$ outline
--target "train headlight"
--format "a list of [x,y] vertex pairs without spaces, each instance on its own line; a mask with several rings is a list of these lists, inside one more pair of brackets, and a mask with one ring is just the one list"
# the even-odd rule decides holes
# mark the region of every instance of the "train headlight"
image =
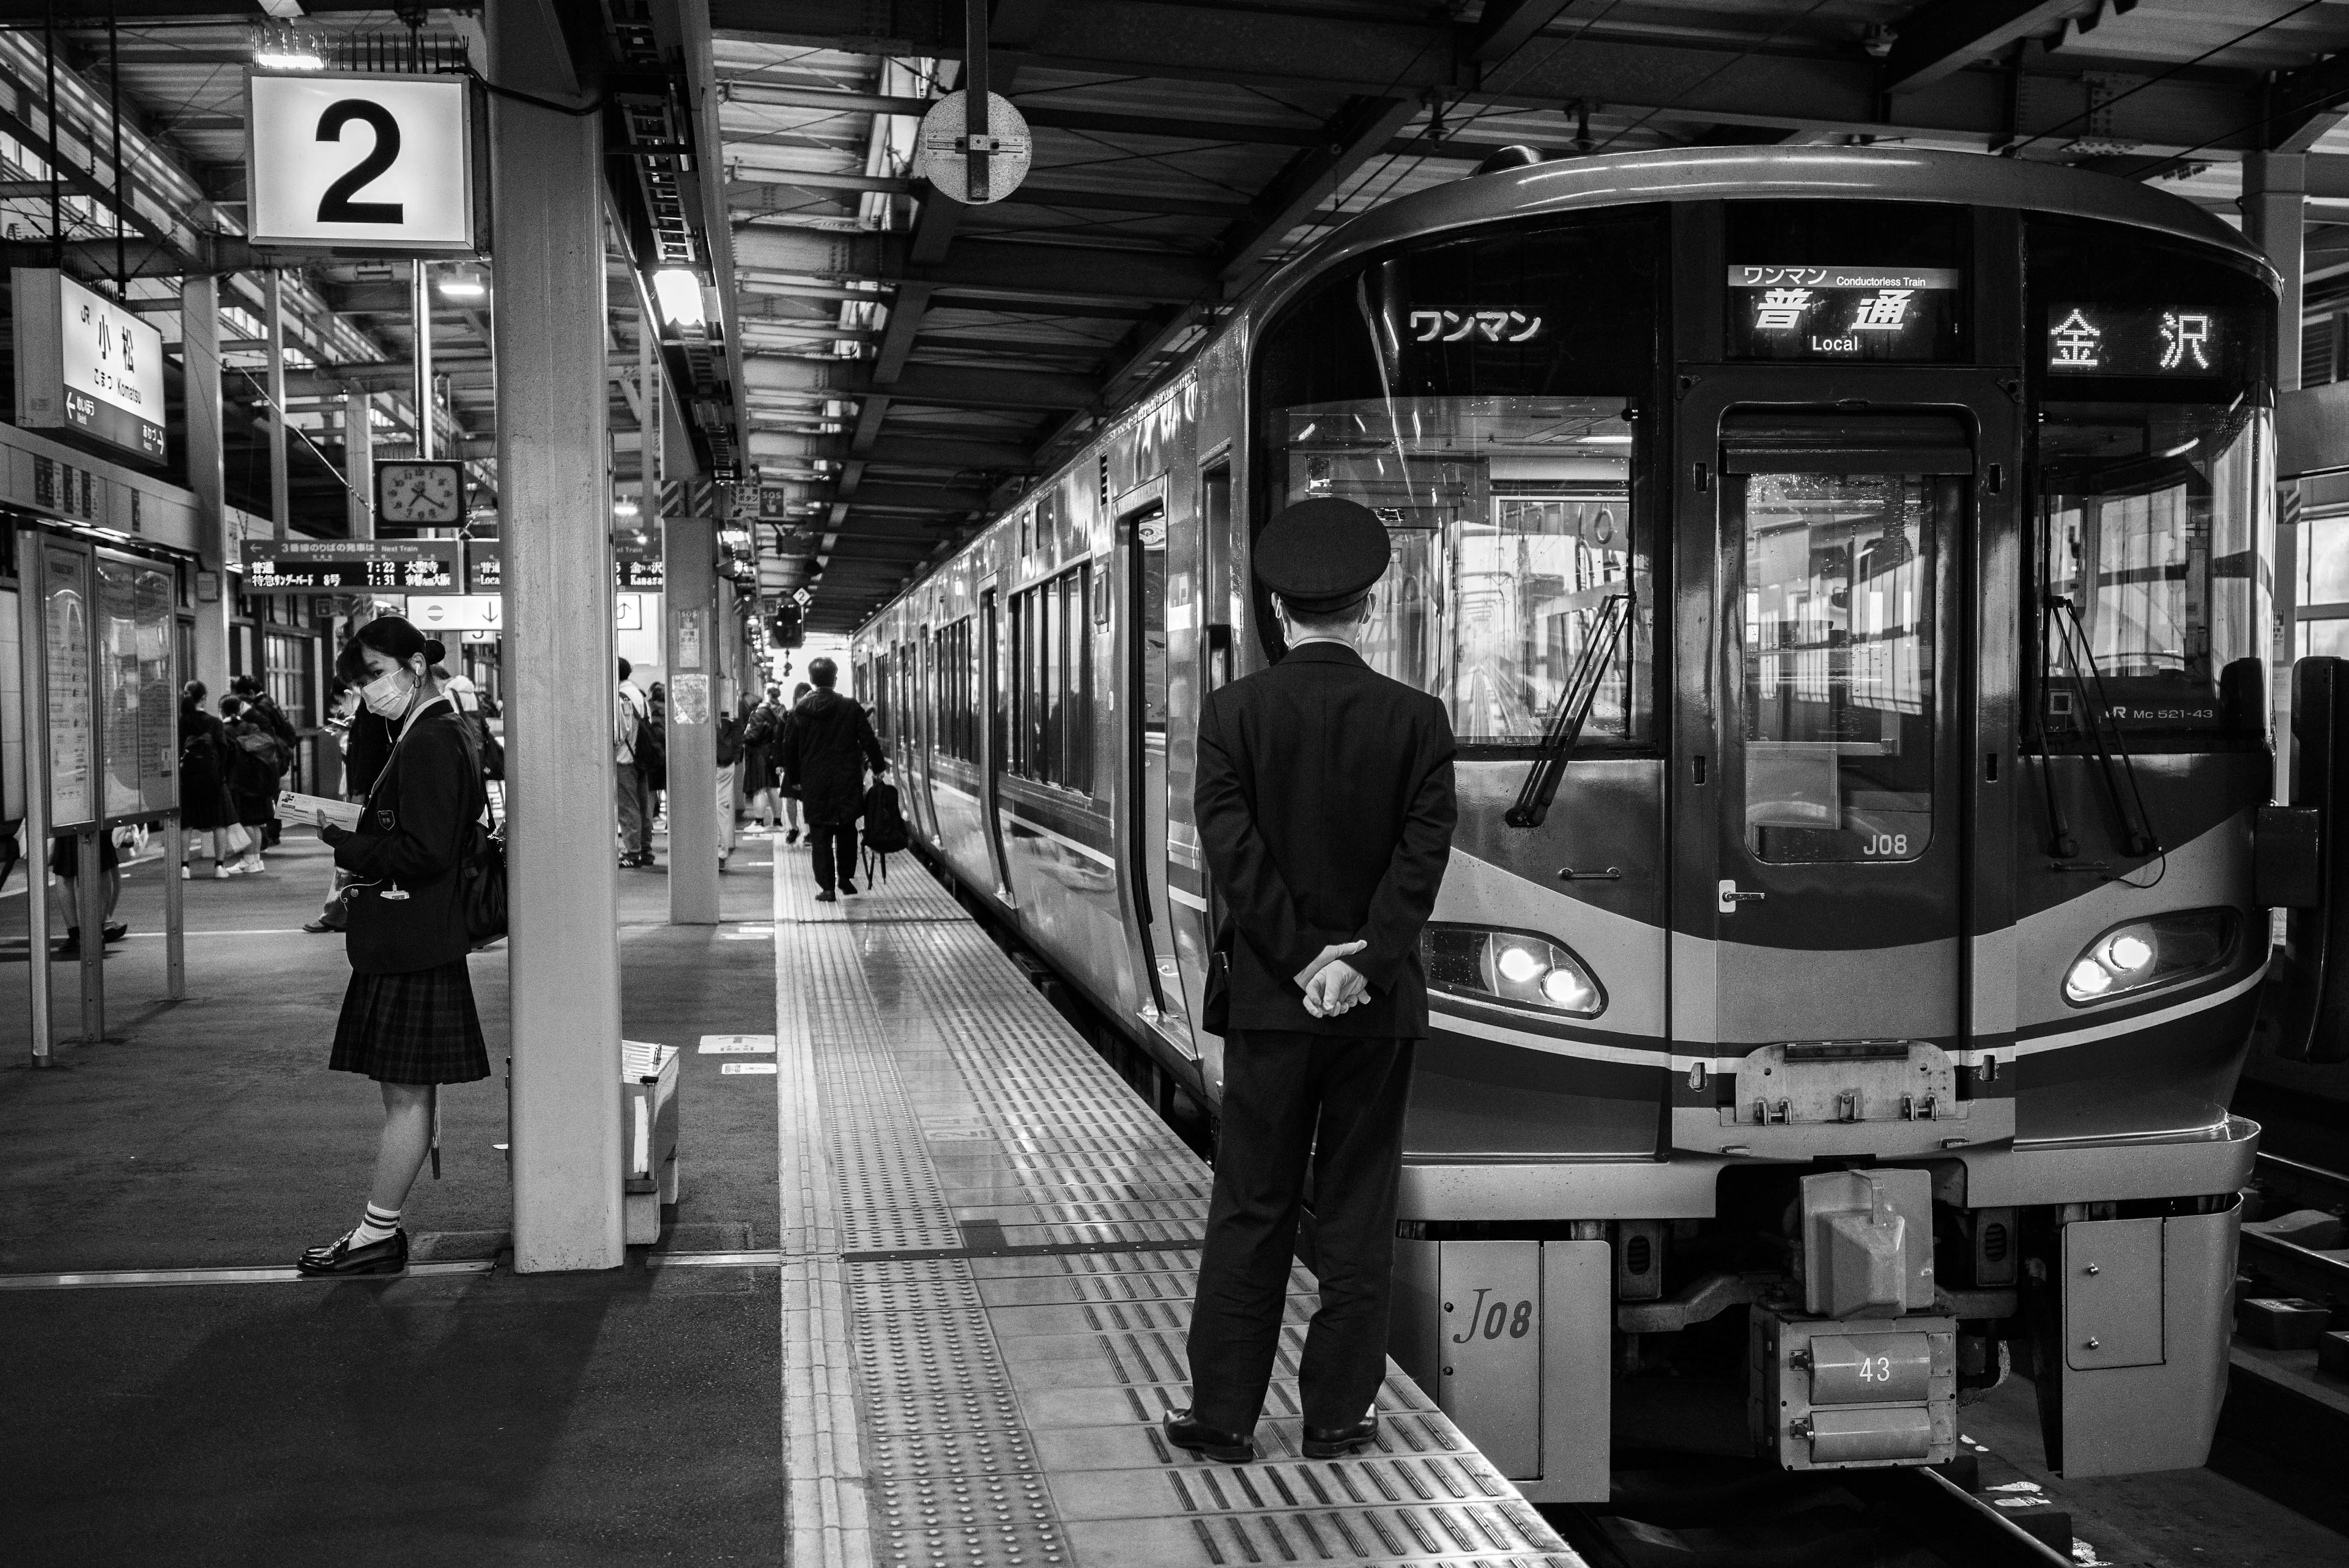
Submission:
[[1559,944],[1535,934],[1465,925],[1429,925],[1423,934],[1423,959],[1430,984],[1444,991],[1585,1017],[1598,1016],[1606,1007],[1606,995],[1584,962]]
[[2221,966],[2233,951],[2236,912],[2221,908],[2168,913],[2134,921],[2104,932],[2084,950],[2068,971],[2063,986],[2068,1002],[2084,1006]]

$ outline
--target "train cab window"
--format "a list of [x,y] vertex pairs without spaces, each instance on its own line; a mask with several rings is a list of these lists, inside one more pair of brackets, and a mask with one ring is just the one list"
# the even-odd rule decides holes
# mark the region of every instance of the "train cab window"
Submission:
[[2269,354],[2273,335],[2273,298],[2251,271],[2202,251],[2185,252],[2104,223],[2035,216],[2025,222],[2028,371],[2036,410],[2033,486],[2039,583],[2037,633],[2042,653],[2027,712],[2037,739],[2054,748],[2092,747],[2099,728],[2145,750],[2230,749],[2265,744],[2266,626],[2273,585],[2260,574],[2273,522]]
[[1645,432],[1662,354],[1658,331],[1663,223],[1637,210],[1413,242],[1334,275],[1271,324],[1257,357],[1260,476],[1253,530],[1292,501],[1328,494],[1359,500],[1381,515],[1393,537],[1394,564],[1374,592],[1365,657],[1384,674],[1444,698],[1465,753],[1505,756],[1538,745],[1583,667],[1599,672],[1582,730],[1584,746],[1646,742],[1651,732],[1652,530],[1641,516]]

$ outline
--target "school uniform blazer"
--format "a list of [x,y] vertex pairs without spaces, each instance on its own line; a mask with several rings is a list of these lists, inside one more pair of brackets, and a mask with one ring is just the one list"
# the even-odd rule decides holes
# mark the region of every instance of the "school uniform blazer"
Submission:
[[[1333,1036],[1418,1038],[1427,1035],[1427,1003],[1418,942],[1442,882],[1456,819],[1453,734],[1439,700],[1374,672],[1349,646],[1310,642],[1292,650],[1279,664],[1208,694],[1199,722],[1194,797],[1195,819],[1216,889],[1226,905],[1231,943],[1230,1016],[1233,1031],[1279,1030]],[[1312,1018],[1294,977],[1327,945],[1360,939],[1369,945],[1347,960],[1370,984],[1368,1002],[1332,1019]]]
[[[323,829],[320,835],[334,847],[336,865],[358,879],[358,890],[349,897],[346,948],[355,972],[403,973],[433,968],[464,957],[470,947],[460,895],[460,864],[485,801],[472,728],[444,701],[416,718],[374,781],[357,830]],[[394,888],[409,895],[403,900],[382,896]]]

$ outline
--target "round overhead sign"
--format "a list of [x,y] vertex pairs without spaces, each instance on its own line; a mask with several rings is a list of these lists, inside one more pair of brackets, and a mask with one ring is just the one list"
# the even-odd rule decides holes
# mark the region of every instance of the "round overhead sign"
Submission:
[[[917,139],[916,170],[944,195],[967,204],[984,204],[1004,200],[1022,183],[1032,158],[1033,139],[1024,119],[1009,100],[993,93],[987,94],[986,133],[975,139],[969,124],[968,95],[957,90],[940,100],[924,115]],[[982,166],[978,189],[971,187],[974,160]]]

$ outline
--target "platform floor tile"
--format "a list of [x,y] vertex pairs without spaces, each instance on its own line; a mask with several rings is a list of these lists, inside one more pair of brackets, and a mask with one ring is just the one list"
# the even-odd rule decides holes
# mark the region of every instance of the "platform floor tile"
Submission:
[[818,905],[803,870],[786,858],[775,880],[779,1133],[783,1184],[786,1461],[794,1565],[1143,1568],[1318,1563],[1579,1568],[1579,1560],[1401,1371],[1390,1366],[1377,1449],[1332,1462],[1302,1460],[1295,1377],[1316,1287],[1309,1270],[1296,1269],[1255,1465],[1216,1466],[1167,1448],[1156,1422],[1188,1401],[1186,1334],[1211,1175],[931,878],[908,864],[879,890]]

